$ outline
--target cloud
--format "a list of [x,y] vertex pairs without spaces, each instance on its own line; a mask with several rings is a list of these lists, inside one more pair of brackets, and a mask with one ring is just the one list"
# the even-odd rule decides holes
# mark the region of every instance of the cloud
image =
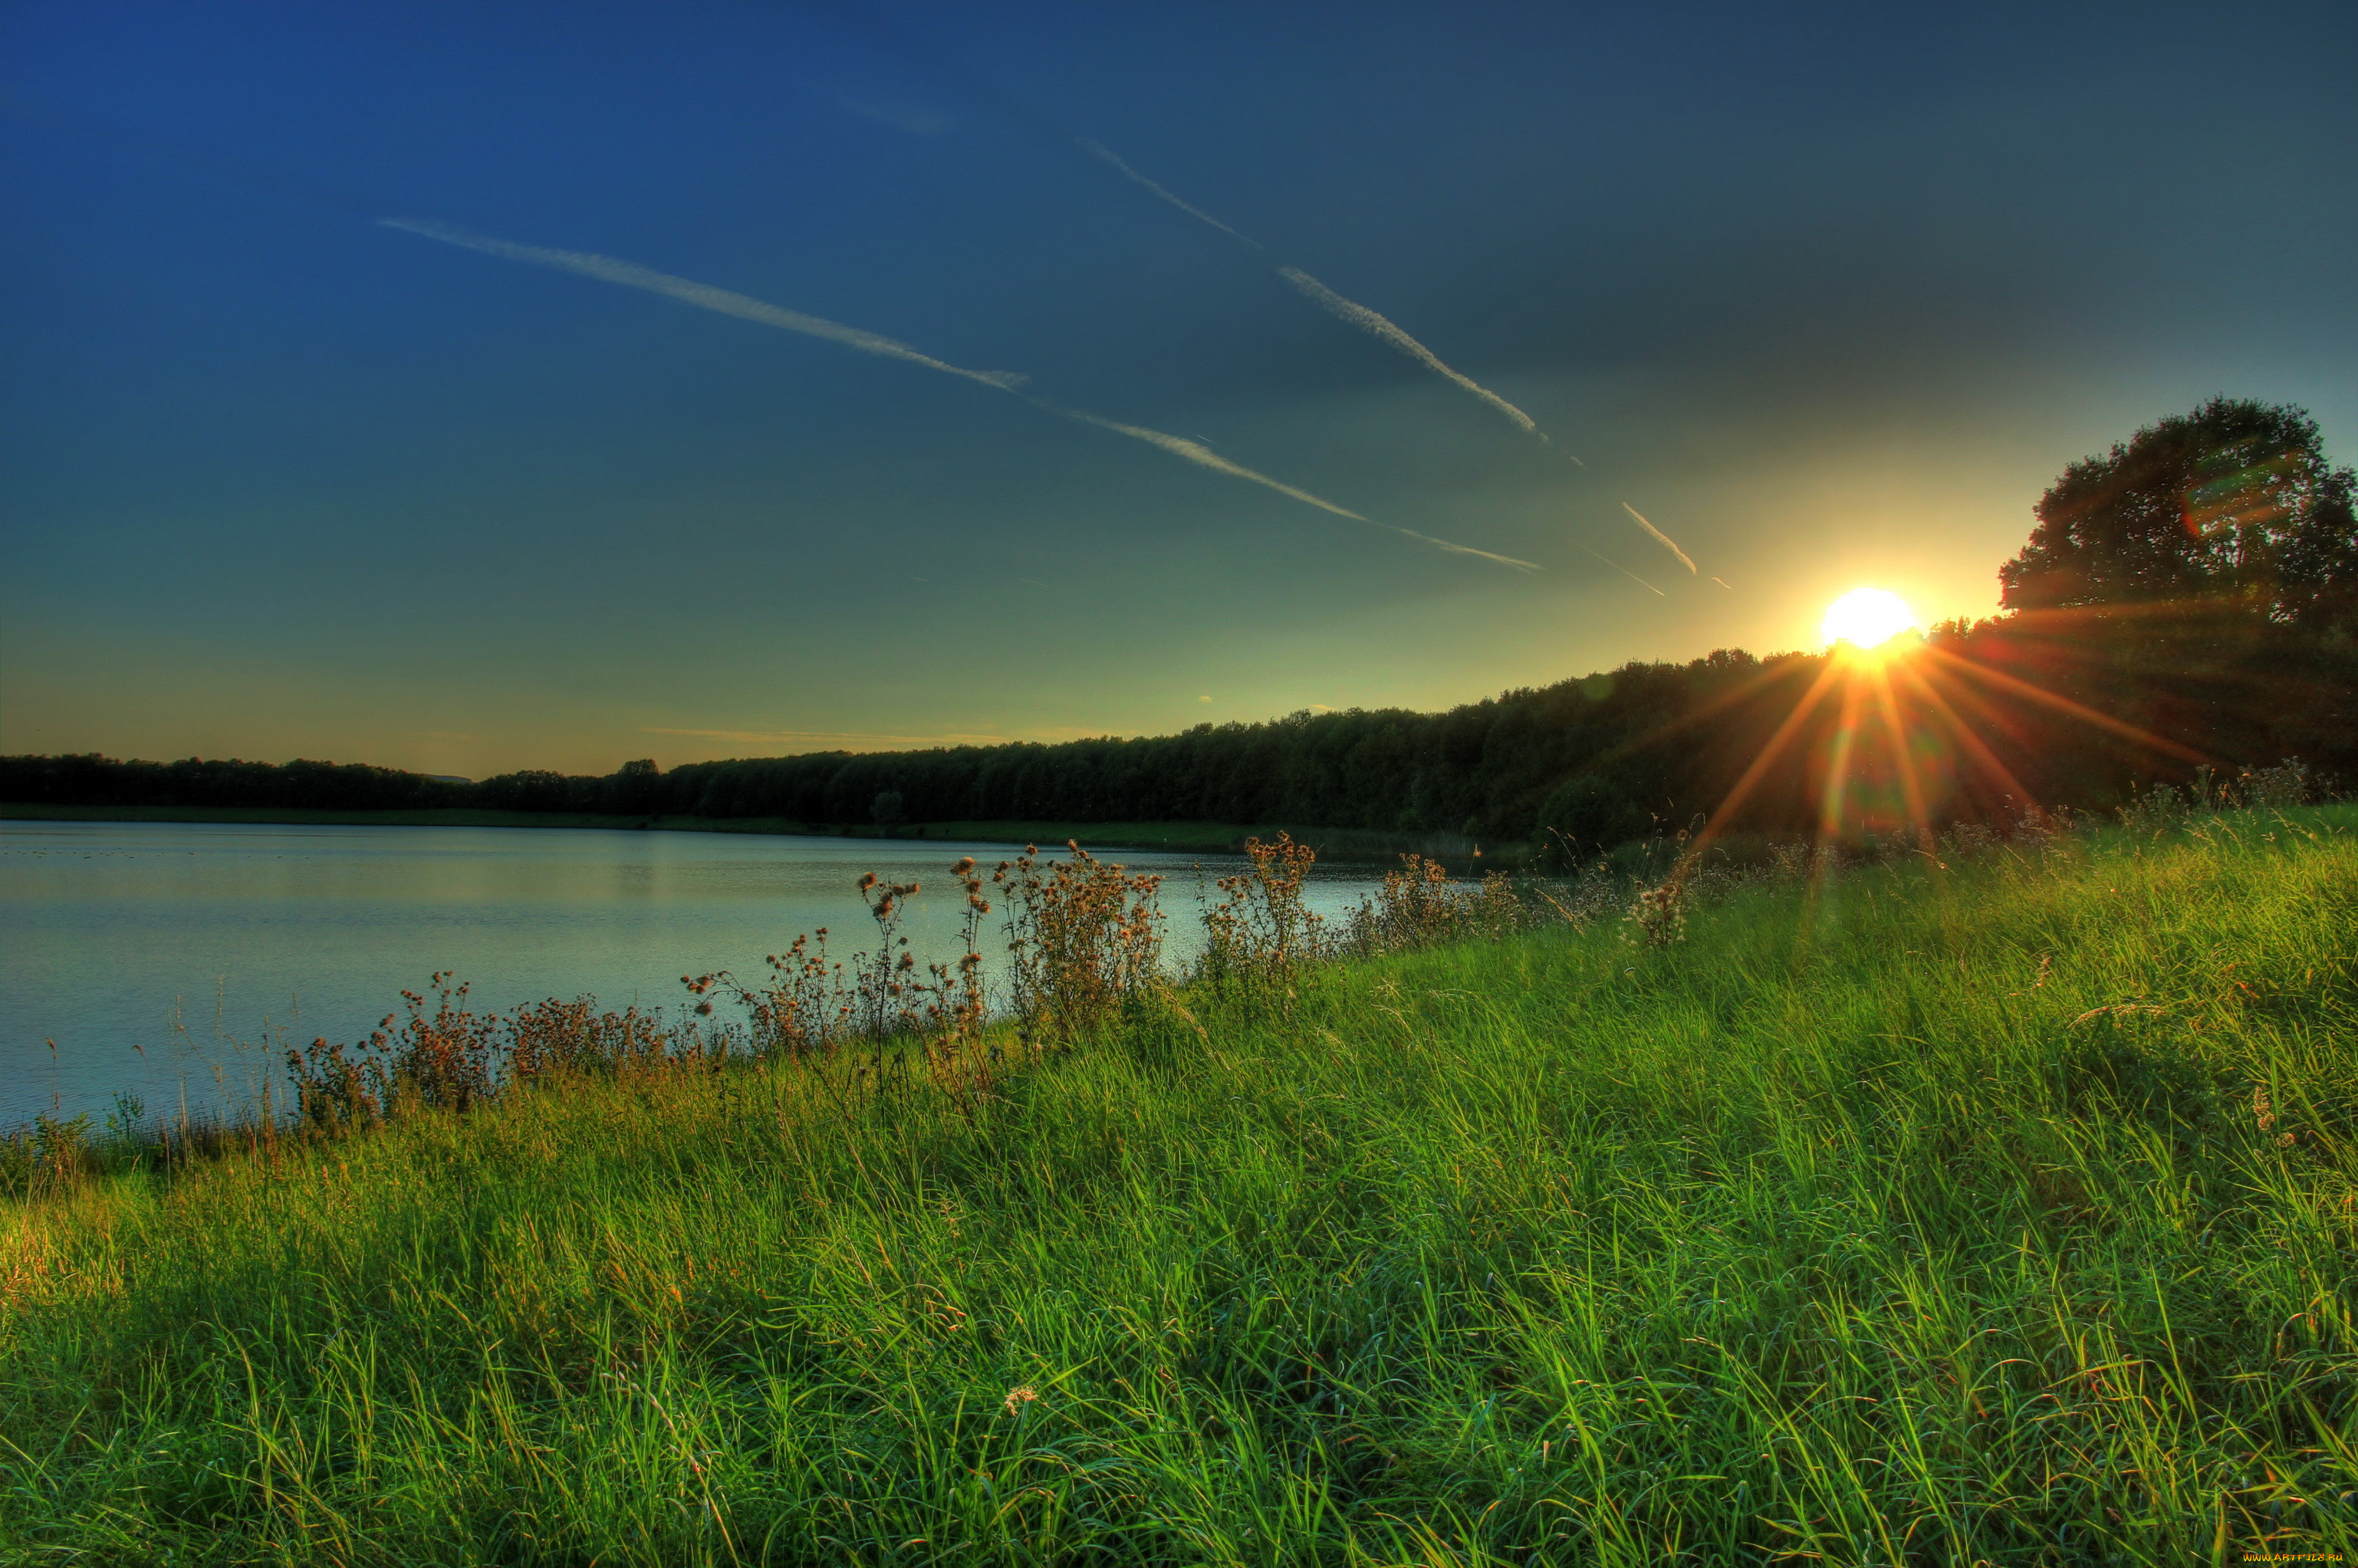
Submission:
[[1278,273],[1299,291],[1341,320],[1357,327],[1463,388],[1497,410],[1527,434],[1541,435],[1534,420],[1517,406],[1447,365],[1419,341],[1379,312],[1343,297],[1297,267],[1281,266]]
[[1625,501],[1624,508],[1645,532],[1668,549],[1694,575],[1698,569],[1694,563],[1678,545]]
[[1021,390],[1029,378],[1018,373],[976,371],[941,361],[894,340],[606,255],[514,243],[431,221],[379,219],[380,224],[504,259],[553,268],[665,296],[682,303],[834,342],[873,355],[902,361],[1005,392],[1059,417],[1135,438],[1203,468],[1262,486],[1306,504],[1455,554],[1479,558],[1527,572],[1540,569],[1535,563],[1479,549],[1376,520],[1222,458],[1201,441],[1107,418]]

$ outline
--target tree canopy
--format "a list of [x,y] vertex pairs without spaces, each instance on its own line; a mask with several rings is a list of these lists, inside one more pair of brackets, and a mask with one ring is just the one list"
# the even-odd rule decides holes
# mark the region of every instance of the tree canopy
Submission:
[[2094,610],[2136,604],[2227,598],[2247,601],[2273,620],[2310,624],[2346,623],[2358,601],[2358,519],[2353,519],[2352,470],[2327,463],[2317,422],[2299,407],[2220,396],[2187,415],[2163,419],[2101,455],[2072,463],[2033,508],[2037,524],[2026,547],[1999,569],[2004,608],[2016,611]]

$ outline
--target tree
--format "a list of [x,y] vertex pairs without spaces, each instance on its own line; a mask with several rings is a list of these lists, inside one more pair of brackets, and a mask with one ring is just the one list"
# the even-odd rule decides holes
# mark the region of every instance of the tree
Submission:
[[618,771],[602,781],[603,806],[607,811],[633,815],[651,815],[655,811],[660,789],[660,769],[651,758],[625,762]]
[[2348,622],[2358,600],[2358,519],[2353,519],[2353,473],[2326,462],[2316,421],[2299,406],[2221,398],[2139,431],[2128,442],[2071,465],[2033,508],[2038,523],[2025,549],[1999,568],[2003,605],[2009,610],[2078,610],[2194,600],[2241,600],[2275,620],[2320,626]]

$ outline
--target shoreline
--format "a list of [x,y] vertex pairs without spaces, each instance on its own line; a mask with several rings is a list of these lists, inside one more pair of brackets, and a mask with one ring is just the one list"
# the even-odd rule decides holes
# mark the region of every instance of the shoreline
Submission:
[[1487,853],[1472,839],[1458,834],[1391,835],[1362,829],[1254,826],[1211,822],[1096,823],[1032,821],[959,821],[903,825],[890,829],[870,825],[811,825],[779,817],[720,818],[700,816],[525,812],[460,808],[344,810],[265,806],[91,806],[0,802],[0,822],[151,822],[304,826],[454,827],[692,832],[870,839],[886,842],[961,841],[1059,846],[1072,838],[1091,849],[1240,854],[1247,838],[1272,838],[1282,830],[1312,848],[1322,860],[1383,862],[1410,852],[1453,863],[1494,860],[1512,864],[1524,846],[1501,844]]

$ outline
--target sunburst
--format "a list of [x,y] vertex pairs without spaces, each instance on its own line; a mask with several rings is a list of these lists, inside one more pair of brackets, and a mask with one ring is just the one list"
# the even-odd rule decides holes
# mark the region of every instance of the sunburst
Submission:
[[1880,648],[1900,633],[1918,629],[1918,622],[1912,611],[1898,595],[1885,589],[1862,586],[1844,594],[1829,605],[1821,626],[1822,642],[1829,647],[1843,643],[1860,651]]
[[1929,846],[1951,802],[1966,794],[1980,799],[1983,810],[2031,810],[2037,798],[2011,772],[1996,749],[2012,740],[2020,750],[2031,715],[2039,712],[2104,733],[2111,744],[2178,763],[2203,764],[2216,760],[2120,717],[2101,711],[2026,676],[2064,674],[2055,656],[2076,637],[2075,612],[2028,617],[2058,648],[2010,671],[1920,634],[1916,617],[1895,594],[1870,589],[1850,592],[1828,610],[1825,654],[1808,661],[1777,661],[1684,713],[1606,752],[1598,762],[1644,751],[1678,731],[1737,713],[1789,682],[1792,696],[1768,733],[1754,743],[1740,775],[1686,841],[1678,875],[1744,815],[1754,797],[1783,795],[1778,776],[1801,773],[1820,840],[1905,828]]

